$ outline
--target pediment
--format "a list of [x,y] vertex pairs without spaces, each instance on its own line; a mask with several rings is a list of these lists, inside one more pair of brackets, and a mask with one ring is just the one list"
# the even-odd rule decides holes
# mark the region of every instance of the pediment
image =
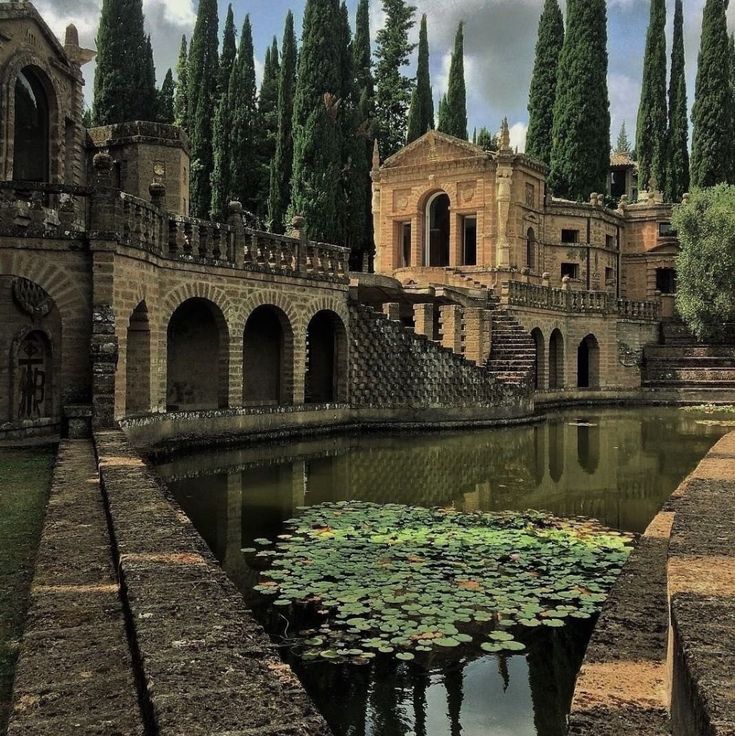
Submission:
[[64,67],[69,67],[69,60],[61,43],[34,6],[30,3],[8,3],[3,6],[0,2],[0,21],[16,21],[12,23],[7,23],[3,40],[7,42],[14,42],[21,48],[42,58],[52,59]]
[[655,253],[658,255],[678,255],[679,251],[679,246],[678,241],[669,240],[669,241],[656,245],[647,252],[651,253]]
[[408,145],[386,160],[380,168],[391,168],[420,165],[438,162],[444,162],[470,158],[491,158],[492,154],[469,142],[435,131],[429,131],[425,135]]

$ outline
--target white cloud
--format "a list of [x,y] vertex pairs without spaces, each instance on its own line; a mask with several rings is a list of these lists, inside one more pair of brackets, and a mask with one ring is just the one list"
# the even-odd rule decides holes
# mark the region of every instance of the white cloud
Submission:
[[526,138],[528,129],[528,125],[524,122],[518,122],[510,125],[510,143],[512,148],[517,148],[519,152],[525,152]]

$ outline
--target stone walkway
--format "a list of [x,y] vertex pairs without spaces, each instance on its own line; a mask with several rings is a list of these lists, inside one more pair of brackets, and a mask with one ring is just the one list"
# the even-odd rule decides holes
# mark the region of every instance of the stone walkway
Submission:
[[125,626],[92,444],[88,441],[63,441],[60,445],[52,482],[50,498],[31,591],[31,603],[16,673],[13,708],[7,736],[59,736],[72,733],[87,736],[142,736],[146,733],[138,702]]

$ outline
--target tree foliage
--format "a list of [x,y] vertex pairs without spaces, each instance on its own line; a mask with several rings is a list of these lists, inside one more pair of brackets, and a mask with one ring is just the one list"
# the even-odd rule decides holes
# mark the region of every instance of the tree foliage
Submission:
[[142,0],[103,0],[97,39],[97,66],[94,86],[93,119],[95,125],[106,125],[135,120],[156,120],[157,93],[150,40],[145,34]]
[[526,143],[526,154],[549,165],[551,160],[553,121],[556,94],[559,59],[564,41],[564,23],[562,13],[557,0],[546,0],[539,24],[534,67],[529,96],[528,110],[529,114],[529,124]]
[[429,130],[434,128],[434,114],[433,95],[430,77],[428,36],[426,15],[424,14],[421,20],[419,37],[416,84],[412,94],[408,120],[407,143],[417,139],[423,135]]
[[593,192],[605,192],[609,163],[610,141],[610,120],[608,86],[607,17],[605,0],[568,0],[567,28],[559,65],[557,96],[555,100],[550,184],[555,194],[573,199],[585,199]]
[[375,78],[376,90],[376,114],[377,134],[383,159],[389,157],[405,145],[407,128],[407,115],[410,105],[413,83],[402,71],[415,47],[408,39],[409,32],[413,28],[415,8],[404,0],[382,0],[382,5],[385,16],[385,24],[377,33]]
[[265,216],[268,210],[267,200],[269,191],[270,165],[275,155],[278,131],[278,90],[280,71],[279,51],[276,38],[274,37],[271,45],[266,51],[263,72],[263,76],[258,100],[259,106],[259,116],[263,126],[261,133],[261,174],[262,178],[261,191],[261,204],[258,208]]
[[665,0],[651,0],[650,17],[644,60],[643,77],[636,135],[636,149],[639,173],[639,189],[648,190],[655,179],[655,189],[664,189],[667,164],[666,148],[668,128],[668,121],[666,91],[666,7]]
[[731,77],[731,62],[726,17],[727,0],[707,0],[704,10],[694,104],[692,115],[693,127],[691,166],[691,185],[701,188],[732,181],[735,144],[733,137],[734,105]]
[[177,74],[177,79],[174,103],[174,113],[175,123],[186,131],[188,131],[189,124],[188,117],[188,49],[186,35],[182,36],[179,54],[176,68]]
[[693,191],[688,202],[675,208],[672,224],[678,232],[681,247],[676,264],[678,279],[676,301],[678,311],[690,329],[700,338],[709,337],[720,330],[723,324],[735,322],[735,212],[735,186],[722,184],[712,188]]
[[222,50],[219,65],[218,95],[227,94],[230,76],[237,56],[237,46],[234,17],[231,3],[229,4],[223,34]]
[[175,116],[174,109],[175,85],[171,68],[167,72],[161,87],[158,93],[157,108],[157,120],[162,123],[173,124]]
[[688,139],[689,133],[683,23],[683,0],[676,0],[675,6],[673,39],[669,91],[669,101],[668,166],[665,191],[667,200],[671,202],[678,202],[689,189],[690,180]]
[[460,23],[457,30],[454,49],[451,60],[448,81],[448,87],[438,125],[438,130],[445,133],[464,140],[468,139],[467,124],[466,89],[464,75],[464,39],[463,24]]
[[632,151],[626,127],[626,122],[624,121],[621,126],[615,148],[615,153],[630,154]]
[[297,47],[292,14],[289,10],[286,18],[282,46],[282,53],[279,80],[277,112],[277,134],[275,154],[270,169],[270,183],[268,209],[268,218],[272,231],[280,233],[285,231],[284,222],[290,201],[290,188],[293,154],[292,128],[293,104],[296,79]]
[[208,217],[211,205],[211,180],[213,168],[213,112],[217,106],[219,73],[217,0],[200,0],[197,17],[188,56],[188,103],[189,133],[191,152],[191,173],[190,198],[192,214],[197,217]]

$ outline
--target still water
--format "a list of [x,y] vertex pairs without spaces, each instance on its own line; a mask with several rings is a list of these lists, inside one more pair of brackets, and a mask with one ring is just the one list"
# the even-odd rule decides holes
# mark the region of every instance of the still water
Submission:
[[[158,462],[158,472],[275,640],[284,633],[284,622],[254,590],[260,572],[250,567],[241,551],[259,537],[275,538],[300,506],[343,500],[450,507],[463,511],[546,510],[560,516],[591,516],[616,529],[641,533],[672,492],[728,427],[712,423],[712,417],[674,409],[645,408],[562,412],[534,425],[453,433],[345,436],[265,446],[185,453]],[[593,624],[581,620],[560,629],[536,630],[529,640],[527,653],[514,656],[477,653],[434,660],[430,669],[387,659],[368,666],[291,663],[337,736],[562,736],[575,680]]]

